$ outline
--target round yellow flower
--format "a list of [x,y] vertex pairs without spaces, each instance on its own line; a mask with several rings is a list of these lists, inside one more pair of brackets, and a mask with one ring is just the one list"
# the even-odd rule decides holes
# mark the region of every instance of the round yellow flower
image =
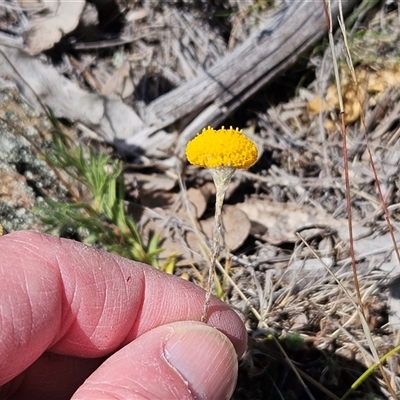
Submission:
[[257,159],[258,153],[257,148],[253,141],[244,135],[241,130],[232,128],[228,129],[222,128],[218,130],[210,127],[204,129],[197,136],[188,143],[186,150],[186,155],[189,162],[194,165],[198,165],[207,168],[230,167],[244,169],[249,168]]

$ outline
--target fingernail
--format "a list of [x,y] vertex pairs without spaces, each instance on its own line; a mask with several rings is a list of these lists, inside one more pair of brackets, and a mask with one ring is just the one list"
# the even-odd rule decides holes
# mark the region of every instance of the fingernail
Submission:
[[199,323],[199,324],[177,327],[168,339],[164,348],[164,354],[167,360],[174,369],[176,369],[185,381],[194,398],[199,399],[215,399],[230,398],[235,388],[237,377],[238,365],[236,353],[233,346],[227,337],[214,328]]

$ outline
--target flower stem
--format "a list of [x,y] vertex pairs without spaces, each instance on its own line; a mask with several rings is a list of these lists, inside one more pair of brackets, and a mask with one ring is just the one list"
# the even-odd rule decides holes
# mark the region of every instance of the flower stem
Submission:
[[222,207],[226,190],[236,169],[229,167],[220,167],[218,168],[210,168],[209,170],[213,178],[216,189],[215,218],[213,234],[213,245],[210,260],[208,280],[207,281],[206,294],[203,312],[201,319],[202,322],[207,322],[213,285],[215,274],[215,270],[217,259],[219,255],[222,238],[221,232],[222,228]]

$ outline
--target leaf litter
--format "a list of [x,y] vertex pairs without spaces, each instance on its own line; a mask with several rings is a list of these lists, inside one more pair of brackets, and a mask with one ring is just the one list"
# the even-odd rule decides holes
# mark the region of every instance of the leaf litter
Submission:
[[[309,399],[270,334],[275,335],[289,355],[310,378],[306,383],[319,398],[336,398],[322,393],[320,384],[339,397],[372,362],[362,328],[352,304],[321,263],[330,268],[348,291],[355,293],[350,266],[340,131],[329,56],[327,51],[310,57],[310,64],[315,66],[315,78],[288,99],[268,104],[251,116],[246,111],[245,133],[256,137],[262,152],[258,163],[248,172],[238,173],[229,187],[224,208],[225,250],[220,262],[247,300],[221,274],[219,279],[223,286],[223,299],[241,315],[249,330],[249,349],[241,363],[235,399],[277,398],[278,393]],[[211,28],[206,19],[196,21],[193,15],[203,16],[204,10],[147,5],[125,9],[127,23],[123,33],[112,38],[99,32],[96,41],[79,36],[73,45],[81,53],[78,62],[73,62],[72,54],[64,53],[70,60],[62,78],[47,58],[47,65],[1,47],[16,65],[24,64],[30,71],[22,77],[29,81],[46,74],[49,84],[35,90],[40,97],[49,99],[50,106],[71,121],[86,125],[87,130],[75,125],[78,139],[102,149],[102,137],[123,137],[131,125],[142,124],[140,109],[150,100],[196,75],[196,71],[211,64],[228,51],[221,32],[228,27]],[[388,43],[399,36],[398,20],[386,6],[374,10],[357,34],[352,51],[360,56],[356,66],[362,108],[342,64],[343,84],[348,128],[352,205],[357,267],[369,327],[380,355],[399,345],[399,271],[376,190],[362,134],[360,111],[364,111],[376,166],[398,240],[399,236],[399,164],[398,54]],[[166,150],[177,137],[160,131],[147,146],[138,164],[126,162],[127,208],[140,224],[144,239],[152,230],[162,233],[165,260],[175,251],[177,255],[175,274],[203,285],[212,230],[214,193],[209,174],[183,163],[164,164],[171,156]],[[30,227],[38,228],[37,221],[27,218],[23,223],[10,216],[11,191],[18,194],[16,186],[31,176],[27,167],[22,178],[16,162],[12,162],[2,154],[1,173],[6,175],[2,181],[0,216],[7,231]],[[228,17],[232,30],[228,48],[245,40],[253,24],[266,10],[256,11],[250,7]],[[380,377],[376,375],[365,388],[361,388],[350,398],[364,398],[365,393],[375,393],[375,398],[389,398]],[[21,77],[0,57],[8,76],[30,103],[40,109],[32,93],[24,87]],[[14,213],[30,212],[38,196],[28,190],[15,203]],[[384,368],[399,391],[400,356],[392,356]],[[120,43],[117,51],[94,55],[89,51],[95,42],[112,45],[113,39]],[[70,104],[52,90],[64,85],[78,102]],[[59,199],[63,189],[50,191],[50,178],[35,178],[37,182],[49,180],[43,191]],[[25,44],[40,43],[41,30],[37,29]],[[13,118],[8,103],[1,107],[1,118]],[[21,29],[10,19],[9,31],[14,32],[16,43]],[[32,12],[14,10],[18,20],[23,15],[33,21]],[[368,62],[363,62],[362,48],[377,49],[368,53]],[[11,103],[21,108],[21,102],[16,94]],[[262,321],[251,312],[251,305],[258,311]],[[2,97],[16,92],[2,89]],[[88,88],[98,88],[98,94],[88,93]],[[76,107],[71,114],[61,107]],[[298,238],[300,233],[312,250]],[[165,28],[174,19],[173,30]],[[106,124],[119,119],[119,125]],[[178,41],[185,42],[184,52]]]

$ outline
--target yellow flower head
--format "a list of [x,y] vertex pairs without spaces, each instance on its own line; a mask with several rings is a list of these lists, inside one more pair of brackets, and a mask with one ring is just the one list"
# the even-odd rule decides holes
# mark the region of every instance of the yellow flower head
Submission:
[[194,165],[198,165],[207,168],[230,167],[243,169],[247,169],[257,160],[258,152],[254,142],[244,135],[241,130],[232,128],[228,129],[222,128],[218,130],[209,127],[204,129],[197,136],[188,143],[186,150],[186,155],[189,162]]

